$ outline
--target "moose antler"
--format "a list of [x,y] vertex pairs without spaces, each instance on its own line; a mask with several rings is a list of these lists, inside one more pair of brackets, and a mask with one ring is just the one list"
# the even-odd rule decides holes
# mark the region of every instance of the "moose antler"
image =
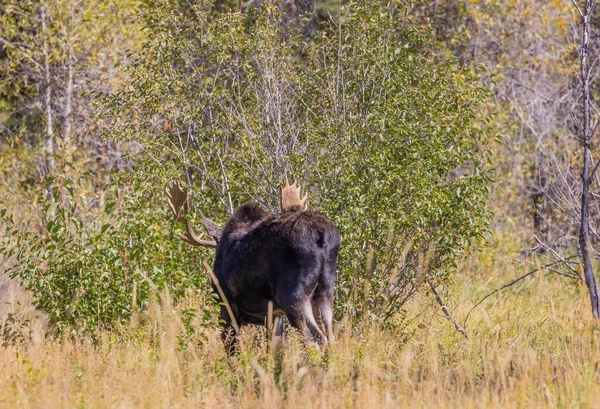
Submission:
[[204,240],[200,239],[194,232],[190,222],[182,215],[188,213],[189,209],[189,204],[187,191],[182,190],[180,186],[176,183],[172,183],[166,191],[169,205],[173,213],[176,222],[181,222],[185,224],[186,230],[186,234],[178,233],[179,237],[186,242],[195,246],[207,247],[211,247],[215,248],[223,230],[213,221],[203,216],[202,215],[202,220],[212,241]]
[[[222,229],[218,224],[202,215],[201,218],[208,234],[212,240],[204,240],[199,238],[194,231],[188,219],[183,216],[189,212],[189,197],[187,191],[183,190],[178,183],[172,183],[166,190],[168,202],[176,221],[184,224],[186,228],[186,233],[178,233],[179,237],[186,242],[195,246],[215,248],[220,239],[222,233]],[[300,190],[295,181],[291,186],[286,178],[286,183],[281,192],[281,212],[296,210],[307,210],[306,199],[307,201],[307,195],[301,198]]]
[[281,192],[281,211],[283,212],[293,210],[299,206],[302,210],[307,210],[307,206],[305,203],[307,198],[306,194],[303,199],[301,197],[300,190],[295,181],[291,186],[286,178],[286,184]]

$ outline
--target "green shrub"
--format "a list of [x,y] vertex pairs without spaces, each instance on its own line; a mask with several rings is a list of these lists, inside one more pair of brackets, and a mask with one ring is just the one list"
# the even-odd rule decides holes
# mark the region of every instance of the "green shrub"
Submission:
[[316,113],[309,122],[310,149],[305,165],[309,170],[308,182],[318,193],[316,205],[335,220],[342,232],[343,242],[339,265],[341,276],[339,286],[349,310],[370,313],[381,318],[403,304],[418,288],[425,276],[435,282],[446,282],[458,259],[474,244],[478,245],[488,229],[488,215],[484,207],[489,179],[487,153],[483,147],[488,135],[477,128],[476,115],[486,95],[473,72],[459,67],[455,60],[439,61],[432,52],[436,46],[427,30],[417,29],[400,11],[361,3],[342,7],[338,32],[333,38],[324,34],[312,48],[303,76],[311,79],[311,109]]
[[[164,198],[164,188],[153,183],[147,172],[135,172],[131,175],[123,174],[115,175],[117,181],[106,186],[100,191],[83,194],[87,189],[85,176],[77,179],[64,176],[48,179],[46,187],[51,194],[39,200],[43,220],[41,231],[36,231],[32,222],[25,226],[18,225],[6,210],[1,211],[2,220],[6,227],[0,252],[3,256],[12,258],[13,264],[8,272],[19,280],[35,295],[36,307],[49,314],[51,330],[59,334],[92,333],[98,328],[115,329],[129,321],[134,311],[139,311],[147,305],[152,292],[150,283],[159,290],[167,287],[175,302],[183,297],[189,289],[207,289],[208,282],[201,266],[202,254],[189,248],[173,235],[171,220],[168,215]],[[209,326],[214,319],[205,321]]]
[[[131,87],[109,95],[94,95],[112,122],[106,137],[142,146],[152,161],[131,174],[120,173],[102,192],[79,188],[87,179],[63,176],[48,180],[49,197],[41,196],[42,228],[20,226],[4,210],[1,217],[6,226],[0,253],[15,260],[11,271],[36,297],[38,307],[49,314],[53,328],[59,333],[92,332],[99,327],[115,329],[149,302],[150,282],[167,289],[176,301],[193,288],[209,292],[201,261],[211,262],[211,251],[193,249],[173,236],[172,225],[162,193],[169,179],[182,176],[190,187],[195,207],[222,224],[237,205],[253,199],[272,211],[278,210],[279,190],[285,178],[294,179],[309,193],[310,207],[331,216],[342,232],[342,248],[338,262],[337,312],[383,320],[398,312],[426,278],[447,283],[457,260],[480,242],[489,224],[484,205],[488,182],[486,134],[474,125],[485,93],[473,72],[458,68],[454,60],[440,61],[429,51],[436,47],[427,29],[413,25],[398,7],[378,2],[348,3],[341,8],[337,21],[311,43],[280,25],[281,10],[268,4],[246,15],[235,12],[214,15],[209,1],[180,8],[167,1],[149,2],[146,20],[148,42],[129,67]],[[214,310],[203,312],[206,326],[214,322]]]
[[487,230],[489,216],[483,206],[489,180],[486,145],[487,133],[474,125],[485,94],[473,72],[459,67],[454,60],[441,61],[431,52],[436,46],[428,29],[415,26],[395,3],[364,2],[344,4],[335,22],[314,41],[306,44],[299,35],[280,26],[281,10],[267,4],[247,15],[234,12],[214,16],[202,1],[184,9],[176,9],[167,1],[154,1],[147,18],[149,41],[130,68],[131,88],[104,97],[110,116],[122,119],[106,133],[111,138],[140,143],[153,157],[169,159],[184,171],[200,210],[222,223],[235,206],[251,199],[277,211],[280,187],[285,178],[298,180],[309,193],[311,209],[324,211],[341,228],[342,248],[339,259],[338,312],[350,311],[380,319],[396,312],[427,277],[435,282],[447,282],[458,258],[478,244]]

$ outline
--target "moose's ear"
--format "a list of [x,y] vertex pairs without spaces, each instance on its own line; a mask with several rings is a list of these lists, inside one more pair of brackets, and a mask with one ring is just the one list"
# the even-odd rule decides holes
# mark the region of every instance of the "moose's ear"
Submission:
[[291,186],[286,178],[286,183],[281,192],[281,212],[296,211],[303,211],[307,210],[306,199],[307,201],[307,195],[301,198],[300,190],[295,181]]

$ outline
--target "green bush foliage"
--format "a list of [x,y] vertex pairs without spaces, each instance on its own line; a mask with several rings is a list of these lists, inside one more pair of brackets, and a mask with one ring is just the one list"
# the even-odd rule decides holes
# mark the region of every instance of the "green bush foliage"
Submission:
[[[305,75],[314,77],[314,94],[319,100],[312,109],[321,113],[310,122],[314,125],[313,151],[309,183],[318,187],[321,209],[332,216],[341,229],[344,242],[340,264],[340,290],[349,292],[355,285],[356,273],[362,274],[361,293],[345,299],[353,311],[358,307],[380,318],[390,313],[381,309],[399,307],[414,292],[425,275],[434,281],[447,281],[457,259],[483,238],[488,226],[488,215],[484,207],[489,179],[487,153],[483,147],[488,136],[475,126],[477,112],[486,95],[473,72],[458,67],[455,60],[438,61],[432,53],[436,46],[426,30],[421,32],[397,10],[350,4],[341,14],[341,25],[335,41],[325,36],[317,43],[311,60],[315,69]],[[426,264],[419,266],[419,257],[428,252]]]
[[116,329],[131,319],[133,313],[147,307],[151,293],[167,288],[175,302],[188,294],[188,289],[203,289],[208,291],[206,278],[200,266],[200,257],[174,236],[165,206],[159,206],[163,199],[163,189],[150,182],[147,172],[135,172],[131,175],[122,174],[115,177],[116,181],[95,192],[87,194],[86,177],[76,178],[65,176],[48,179],[46,187],[50,193],[39,200],[43,220],[41,231],[34,231],[33,222],[24,226],[17,223],[5,208],[0,214],[6,229],[0,253],[14,261],[8,273],[17,278],[35,295],[36,307],[49,314],[51,331],[62,335],[93,334],[97,328]]
[[[343,238],[338,264],[337,313],[383,321],[397,313],[424,281],[447,282],[458,258],[479,244],[489,224],[484,205],[488,181],[487,134],[474,125],[486,94],[473,71],[459,68],[454,60],[441,60],[429,51],[437,47],[428,30],[415,25],[395,3],[365,2],[344,4],[335,20],[311,41],[281,24],[281,10],[267,3],[246,13],[235,12],[215,14],[209,1],[182,6],[177,2],[159,0],[148,2],[145,17],[147,41],[141,51],[134,54],[125,74],[131,79],[129,87],[105,94],[95,91],[85,96],[97,103],[107,122],[105,138],[140,148],[147,161],[137,172],[118,172],[100,194],[86,176],[46,178],[47,195],[40,195],[41,227],[21,226],[6,211],[1,214],[7,229],[0,253],[14,261],[10,272],[35,294],[38,307],[48,313],[57,333],[89,333],[100,327],[114,329],[149,303],[152,286],[166,288],[176,301],[192,290],[209,291],[202,261],[212,262],[210,251],[190,247],[175,237],[163,192],[170,179],[183,179],[191,191],[194,208],[223,225],[236,206],[252,199],[272,211],[278,210],[280,188],[285,179],[296,180],[309,194],[309,208],[324,212],[339,226]],[[213,310],[201,312],[208,326],[214,323]]]
[[156,158],[166,158],[185,170],[185,178],[196,194],[195,201],[203,212],[223,223],[236,205],[253,199],[273,211],[277,210],[279,189],[284,179],[296,179],[309,192],[311,209],[323,211],[337,223],[342,233],[342,248],[339,260],[338,312],[351,311],[378,318],[390,316],[413,294],[425,277],[437,281],[447,281],[457,259],[481,240],[489,223],[484,204],[488,181],[487,133],[474,125],[480,106],[486,95],[472,70],[459,68],[454,60],[441,60],[429,51],[437,47],[428,30],[415,26],[399,7],[374,1],[344,4],[336,21],[314,41],[305,42],[298,34],[280,26],[281,10],[268,4],[245,15],[237,12],[217,15],[209,14],[209,5],[200,2],[175,12],[170,2],[155,1],[147,20],[149,40],[131,68],[132,88],[105,98],[112,116],[135,120],[121,121],[107,133],[115,139],[138,142]]

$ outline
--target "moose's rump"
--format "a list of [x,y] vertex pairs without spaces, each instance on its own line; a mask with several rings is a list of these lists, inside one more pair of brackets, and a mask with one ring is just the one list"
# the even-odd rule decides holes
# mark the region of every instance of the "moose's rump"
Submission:
[[[309,211],[286,212],[278,214],[269,214],[252,204],[241,206],[225,228],[217,249],[214,271],[220,282],[224,284],[224,290],[229,301],[233,303],[243,321],[255,322],[265,316],[268,302],[273,301],[276,312],[287,297],[297,297],[299,293],[310,297],[321,280],[333,282],[335,275],[335,262],[340,243],[339,232],[331,220],[321,213]],[[324,273],[330,277],[321,277]]]

